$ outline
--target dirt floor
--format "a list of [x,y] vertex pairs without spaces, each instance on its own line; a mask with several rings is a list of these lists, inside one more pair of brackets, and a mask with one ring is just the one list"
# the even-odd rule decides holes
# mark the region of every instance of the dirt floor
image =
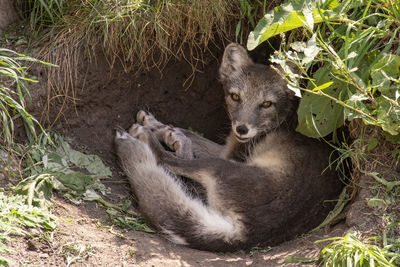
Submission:
[[[308,235],[273,248],[267,252],[261,249],[246,253],[242,252],[222,254],[200,251],[175,245],[166,240],[158,234],[150,234],[137,231],[124,232],[122,238],[118,233],[122,230],[110,228],[106,222],[108,217],[103,208],[93,203],[87,203],[77,206],[69,203],[62,199],[56,198],[54,214],[64,219],[58,221],[58,228],[50,240],[36,241],[25,239],[17,239],[11,245],[14,251],[9,257],[11,261],[11,266],[64,266],[75,258],[79,259],[73,266],[194,266],[301,266],[305,263],[285,263],[285,259],[292,257],[316,257],[323,244],[315,245],[314,241],[328,236],[321,233],[317,235]],[[340,235],[344,232],[340,227],[334,231],[330,231],[329,236]],[[112,189],[113,193],[125,191],[128,195],[128,190]],[[80,249],[84,252],[80,254],[75,251]],[[69,248],[75,247],[74,251]]]
[[[161,121],[185,128],[190,128],[221,144],[230,126],[224,108],[223,91],[217,79],[217,71],[223,50],[213,45],[205,57],[205,64],[196,75],[190,87],[185,87],[185,83],[192,73],[190,66],[186,61],[171,61],[161,72],[156,69],[138,74],[124,72],[122,66],[116,64],[111,72],[107,61],[100,56],[95,63],[86,61],[88,66],[82,65],[78,72],[78,78],[75,91],[76,105],[69,104],[58,121],[53,125],[53,129],[64,135],[75,148],[82,151],[99,155],[113,171],[112,181],[126,180],[119,167],[113,148],[114,127],[119,126],[127,128],[134,122],[136,112],[140,109],[148,109]],[[105,209],[94,202],[86,202],[78,206],[72,204],[58,196],[55,201],[54,213],[61,218],[58,222],[58,227],[54,235],[40,240],[16,239],[11,245],[15,251],[10,255],[12,266],[65,266],[74,259],[80,261],[74,266],[299,266],[305,263],[284,263],[288,257],[317,257],[322,244],[316,245],[313,241],[331,236],[341,236],[345,228],[344,224],[332,229],[326,229],[317,234],[304,236],[271,249],[264,248],[250,252],[244,252],[221,254],[199,251],[172,244],[158,234],[152,234],[135,231],[126,231],[111,227]],[[43,115],[41,111],[47,100],[46,73],[42,67],[34,67],[29,71],[39,79],[39,83],[32,87],[33,105],[32,112],[37,116]],[[112,190],[106,200],[117,205],[129,196],[131,192],[128,183],[105,183]],[[56,117],[60,103],[54,103],[53,111],[50,115],[50,122]]]

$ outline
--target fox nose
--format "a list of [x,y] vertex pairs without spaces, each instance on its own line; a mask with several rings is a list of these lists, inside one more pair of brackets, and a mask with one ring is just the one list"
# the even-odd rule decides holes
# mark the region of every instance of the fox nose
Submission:
[[248,133],[249,129],[244,125],[240,125],[236,127],[236,132],[241,135],[244,135]]

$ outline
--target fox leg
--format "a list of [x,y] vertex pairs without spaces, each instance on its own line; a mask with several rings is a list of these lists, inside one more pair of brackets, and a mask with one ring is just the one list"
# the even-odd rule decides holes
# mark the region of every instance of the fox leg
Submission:
[[[199,199],[192,197],[183,183],[157,163],[157,157],[152,151],[155,147],[168,155],[172,154],[163,149],[156,137],[144,127],[139,125],[134,125],[132,133],[120,132],[116,133],[115,141],[117,152],[130,183],[138,199],[140,209],[149,221],[157,228],[167,235],[169,239],[175,243],[208,250],[234,250],[246,240],[243,224],[236,216],[224,214],[210,206],[206,205]],[[155,145],[151,150],[147,143]]]
[[166,143],[169,148],[175,151],[178,157],[187,159],[196,158],[217,157],[221,154],[222,146],[211,141],[191,131],[176,127],[166,125],[156,120],[154,115],[142,110],[137,113],[137,123],[144,126],[148,127],[158,140]]

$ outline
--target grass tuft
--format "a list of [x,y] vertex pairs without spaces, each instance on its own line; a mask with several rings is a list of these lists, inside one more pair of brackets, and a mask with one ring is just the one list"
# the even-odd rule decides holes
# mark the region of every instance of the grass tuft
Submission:
[[391,245],[387,245],[382,248],[374,244],[370,244],[371,240],[367,240],[364,242],[360,241],[360,234],[356,233],[349,233],[343,237],[336,237],[318,241],[316,243],[329,241],[334,241],[321,250],[321,256],[320,263],[324,266],[349,266],[347,267],[356,266],[373,266],[392,267],[400,265],[400,255],[396,249],[400,242]]
[[30,94],[27,87],[26,82],[36,82],[36,80],[27,77],[24,68],[20,63],[21,62],[31,61],[35,62],[46,63],[25,55],[17,53],[11,50],[3,48],[0,48],[0,122],[2,126],[2,129],[0,133],[0,143],[8,148],[12,147],[14,140],[14,131],[15,127],[14,122],[17,118],[21,118],[25,128],[25,132],[29,140],[32,141],[36,138],[36,133],[35,126],[38,126],[44,132],[42,127],[35,118],[32,117],[26,110],[31,101]]
[[147,70],[154,67],[161,70],[171,58],[183,59],[190,63],[192,70],[192,75],[185,81],[185,86],[189,87],[194,78],[194,74],[203,62],[203,54],[208,48],[209,44],[217,40],[226,39],[231,33],[232,24],[238,17],[239,1],[210,0],[200,1],[160,0],[155,1],[143,0],[127,0],[123,1],[111,0],[74,0],[70,1],[54,0],[26,0],[20,2],[20,8],[25,17],[29,19],[31,27],[42,47],[39,57],[59,65],[60,69],[48,69],[48,90],[52,92],[47,104],[47,115],[51,110],[53,101],[58,101],[60,106],[58,114],[52,121],[55,122],[61,118],[65,105],[76,103],[75,83],[79,72],[85,73],[81,68],[83,56],[88,57],[91,62],[95,61],[95,57],[100,50],[104,53],[111,67],[118,61],[122,63],[125,71],[136,70]]

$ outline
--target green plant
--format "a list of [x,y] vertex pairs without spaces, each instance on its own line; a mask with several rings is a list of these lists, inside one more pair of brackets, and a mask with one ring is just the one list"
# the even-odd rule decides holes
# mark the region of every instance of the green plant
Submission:
[[260,17],[260,13],[264,14],[271,4],[275,4],[280,1],[270,1],[262,0],[264,1],[255,0],[257,1],[242,0],[238,0],[240,8],[239,9],[240,17],[236,26],[235,32],[236,42],[242,44],[244,43],[244,35],[250,31],[244,26],[248,25],[250,27],[254,28],[256,24],[255,25],[256,18]]
[[95,155],[88,155],[75,150],[60,136],[53,132],[49,132],[52,142],[43,135],[39,135],[37,141],[29,146],[21,148],[19,152],[24,159],[26,167],[23,171],[24,179],[13,189],[16,193],[27,196],[27,205],[40,206],[46,205],[52,198],[54,189],[62,193],[67,199],[76,204],[80,204],[83,200],[92,201],[96,201],[105,206],[112,222],[120,227],[134,229],[149,232],[153,232],[141,220],[136,213],[127,210],[131,203],[129,200],[121,205],[114,205],[105,201],[101,196],[110,192],[99,179],[102,178],[109,178],[112,174],[109,168],[105,166],[99,157]]
[[[338,141],[335,130],[350,121],[351,136],[355,139],[350,146],[342,142],[340,147],[336,149],[342,154],[335,162],[339,167],[347,159],[351,159],[355,177],[359,172],[366,173],[363,169],[379,164],[390,166],[399,158],[398,149],[394,144],[399,144],[400,136],[400,55],[400,36],[400,2],[391,0],[342,0],[292,0],[284,3],[265,15],[259,22],[249,37],[247,45],[250,50],[274,35],[280,34],[283,40],[281,48],[271,57],[271,61],[281,66],[277,70],[287,79],[289,88],[301,98],[298,112],[299,124],[297,131],[308,136],[318,138],[332,134],[334,141]],[[383,232],[382,248],[369,242],[373,239],[363,242],[359,240],[359,234],[350,233],[343,237],[337,237],[320,241],[334,241],[321,251],[321,265],[326,266],[399,266],[399,251],[398,228],[393,227],[390,240]],[[377,196],[366,200],[372,212],[378,211],[384,225],[393,225],[398,219],[394,212],[390,213],[389,209],[397,207],[398,181],[386,180],[376,173],[368,173],[377,181],[372,188],[378,188]],[[332,212],[333,217],[342,210],[345,203],[351,196],[341,196],[339,204]],[[351,179],[351,184],[355,185],[359,180]],[[332,221],[331,215],[322,225]],[[388,145],[384,138],[393,143]],[[365,127],[370,124],[375,127]]]
[[[344,124],[345,120],[362,119],[365,123],[380,127],[389,135],[399,137],[400,130],[399,77],[400,73],[399,38],[400,22],[399,18],[400,2],[389,0],[349,1],[322,1],[299,0],[287,2],[264,16],[249,37],[248,48],[252,49],[270,37],[293,29],[302,28],[303,31],[292,32],[282,49],[271,58],[273,62],[280,64],[292,90],[302,98],[298,112],[299,118],[298,131],[308,136],[317,137],[325,136]],[[287,62],[296,66],[294,71]],[[294,41],[301,38],[305,41]]]
[[82,262],[84,260],[93,254],[93,251],[97,249],[89,245],[81,244],[77,244],[71,243],[69,244],[65,244],[63,247],[63,253],[66,260],[66,267],[70,266],[74,263]]
[[[366,243],[359,240],[359,233],[349,233],[343,237],[336,237],[317,241],[317,243],[329,241],[333,241],[320,251],[320,262],[322,266],[345,266],[349,267],[354,266],[364,267],[371,266],[383,266],[391,267],[398,266],[400,257],[399,253],[392,252],[393,245],[386,245],[382,248],[375,245]],[[396,245],[399,245],[398,241]]]
[[20,54],[8,49],[0,48],[0,119],[2,126],[2,130],[0,133],[0,144],[10,147],[14,139],[14,120],[21,118],[25,127],[25,132],[29,140],[35,140],[36,136],[35,126],[38,126],[44,132],[41,124],[27,112],[27,106],[31,101],[29,92],[27,87],[26,82],[37,82],[33,79],[27,78],[23,66],[19,63],[22,61],[26,62],[27,61],[39,62],[47,65],[51,65],[44,62],[22,54]]
[[[124,229],[129,229],[146,232],[149,233],[154,233],[155,231],[150,228],[146,225],[144,220],[141,218],[135,218],[131,216],[127,216],[127,212],[126,208],[122,207],[122,209],[118,210],[114,208],[110,207],[105,211],[109,214],[111,222],[115,225],[120,227]],[[128,203],[130,206],[130,200]]]
[[56,226],[57,217],[53,215],[47,206],[42,206],[34,207],[27,204],[27,195],[14,195],[9,192],[0,191],[0,266],[8,266],[8,259],[2,255],[12,252],[11,248],[6,245],[12,235],[25,236],[34,237],[25,229],[30,228],[40,229],[42,231],[53,231]]
[[[50,210],[53,190],[57,190],[74,203],[79,204],[83,200],[96,201],[106,207],[112,223],[123,228],[134,229],[149,232],[154,232],[133,212],[127,210],[132,202],[128,201],[119,206],[108,203],[101,197],[110,191],[100,182],[99,178],[106,178],[111,176],[110,168],[106,167],[98,156],[85,154],[75,150],[60,136],[53,132],[47,134],[41,133],[36,140],[30,143],[27,147],[20,145],[15,149],[16,155],[24,159],[25,168],[22,172],[23,179],[13,188],[13,192],[6,192],[0,191],[0,252],[6,253],[10,252],[10,248],[6,245],[12,235],[31,236],[25,228],[37,228],[46,231],[53,231],[56,226],[56,217],[52,215]],[[70,246],[64,248],[67,262],[71,264],[89,255],[91,248]],[[0,256],[0,265],[8,266],[7,258]]]
[[15,188],[16,193],[28,196],[28,205],[40,205],[47,200],[51,200],[52,196],[53,188],[65,193],[65,197],[76,203],[80,203],[81,199],[96,200],[101,198],[94,190],[98,190],[104,194],[108,191],[98,178],[111,176],[111,172],[109,168],[105,166],[99,157],[94,155],[87,155],[75,150],[60,136],[55,133],[50,133],[52,143],[45,135],[40,135],[36,142],[18,150],[24,160],[26,167],[23,171],[24,178]]
[[[19,63],[30,61],[51,65],[25,55],[17,53],[8,49],[0,48],[0,119],[2,126],[2,130],[0,133],[0,146],[5,148],[9,158],[14,152],[14,124],[15,120],[20,118],[25,128],[25,132],[27,137],[30,142],[34,142],[37,138],[35,126],[39,127],[42,131],[42,135],[47,139],[47,135],[38,121],[29,114],[26,109],[31,100],[29,91],[26,82],[37,82],[34,80],[26,77],[25,68]],[[25,229],[30,228],[40,229],[44,231],[53,231],[55,228],[55,222],[57,218],[51,213],[47,205],[43,205],[33,206],[29,204],[29,195],[14,195],[9,192],[0,191],[0,254],[0,266],[8,266],[8,259],[2,255],[11,251],[7,244],[11,235],[30,236],[32,235]],[[6,153],[1,153],[0,166],[5,167],[9,162],[3,158]]]
[[[63,13],[67,12],[67,7],[70,5],[65,4],[65,1],[61,0],[42,0],[38,1],[28,0],[17,0],[23,12],[23,17],[29,17],[30,21],[30,26],[39,30],[43,29],[47,26],[57,23],[62,17]],[[74,3],[75,5],[77,1],[69,1]]]

